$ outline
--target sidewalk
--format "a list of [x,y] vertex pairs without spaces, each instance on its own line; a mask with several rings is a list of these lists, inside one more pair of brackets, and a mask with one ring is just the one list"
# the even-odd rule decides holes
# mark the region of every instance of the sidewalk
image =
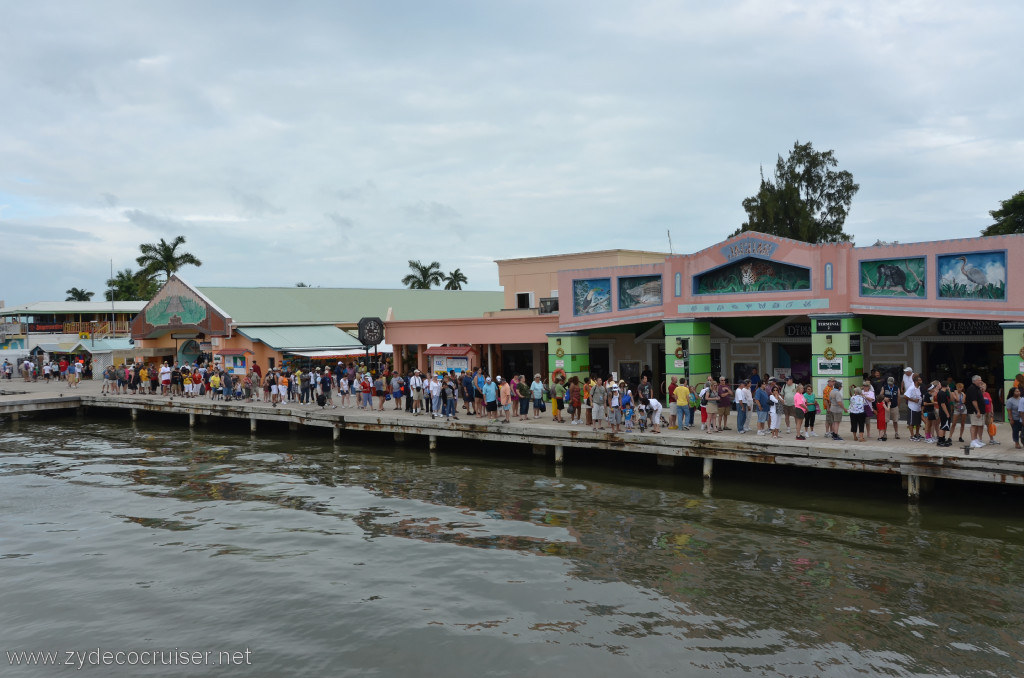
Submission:
[[[635,428],[633,433],[622,432],[618,436],[655,440],[662,443],[673,438],[684,440],[706,439],[717,442],[732,441],[744,445],[779,445],[856,450],[866,448],[932,456],[963,456],[963,448],[969,441],[969,426],[965,431],[968,441],[960,444],[954,435],[954,444],[947,448],[940,448],[933,444],[909,441],[905,426],[901,425],[901,439],[895,441],[890,427],[889,440],[885,442],[874,440],[874,434],[863,443],[854,441],[846,418],[840,429],[841,442],[823,438],[824,424],[815,426],[820,436],[797,442],[795,434],[787,434],[784,423],[779,440],[757,435],[754,431],[741,435],[734,430],[711,434],[700,432],[698,414],[696,426],[689,431],[670,430],[663,426],[660,434],[641,433]],[[87,395],[100,396],[102,382],[97,380],[82,381],[77,388],[70,388],[63,382],[41,380],[29,383],[16,379],[0,380],[0,401]],[[491,423],[486,417],[480,418],[466,414],[461,408],[461,401],[458,412],[459,423],[507,428],[511,433],[522,434],[525,430],[559,428],[593,434],[590,426],[552,422],[550,409],[538,419],[530,418],[528,422],[519,422],[515,412],[510,423]],[[998,457],[1006,459],[1018,457],[1024,461],[1024,450],[1014,450],[1009,424],[998,423],[996,440],[1000,443],[971,450],[970,456],[980,458]],[[403,419],[431,419],[429,414],[417,416],[401,411],[395,412],[393,402],[385,402],[383,411],[341,407],[329,411],[360,419],[368,418],[392,421]],[[277,407],[293,411],[318,411],[319,406],[292,402]],[[166,400],[169,396],[124,395],[115,397],[128,401]],[[176,402],[215,402],[229,406],[237,401],[210,401],[208,395],[192,399],[174,398]],[[270,403],[239,401],[238,406],[272,410]],[[728,421],[735,427],[735,415]]]

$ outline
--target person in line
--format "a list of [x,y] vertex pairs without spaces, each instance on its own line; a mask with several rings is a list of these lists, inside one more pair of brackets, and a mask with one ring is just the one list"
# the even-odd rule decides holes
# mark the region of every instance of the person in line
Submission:
[[651,422],[651,432],[655,434],[660,434],[660,425],[663,407],[659,400],[655,398],[656,399],[645,399],[641,401],[646,408]]
[[961,381],[955,384],[955,391],[951,392],[951,399],[953,416],[951,425],[950,438],[952,438],[952,432],[959,423],[960,428],[959,433],[959,442],[965,442],[963,438],[964,429],[968,418],[968,414],[964,389],[964,385]]
[[768,396],[769,401],[768,410],[769,419],[768,422],[768,428],[772,438],[779,438],[780,434],[780,418],[779,411],[784,405],[784,399],[777,385],[772,384],[771,391]]
[[477,368],[474,379],[475,407],[477,413],[477,417],[482,418],[485,416],[485,400],[484,389],[487,378],[484,374],[482,368]]
[[581,423],[582,419],[582,389],[580,385],[578,377],[574,375],[569,381],[568,398],[568,403],[571,410],[569,413],[572,418],[571,424],[577,425]]
[[987,389],[987,384],[983,382],[981,385],[982,393],[985,403],[985,419],[984,428],[989,434],[989,439],[988,444],[993,445],[997,445],[1000,443],[995,439],[994,412],[993,401],[991,395]]
[[865,442],[866,403],[860,387],[854,387],[853,392],[850,398],[849,408],[851,428],[851,432],[854,441]]
[[922,380],[915,375],[912,379],[911,385],[904,390],[903,396],[907,403],[908,411],[908,427],[910,434],[910,440],[914,442],[922,441],[923,437],[919,435],[922,418],[922,408],[923,398],[919,386]]
[[900,402],[902,398],[902,394],[899,388],[895,383],[894,377],[889,376],[881,392],[882,397],[889,399],[889,405],[886,409],[887,415],[887,421],[892,424],[894,431],[894,439],[900,439],[898,431],[899,427]]
[[937,392],[935,398],[935,407],[938,418],[938,437],[937,446],[942,447],[948,447],[952,445],[951,435],[947,436],[951,431],[952,408],[951,407],[951,395],[948,384],[942,384],[937,381],[934,383],[937,388]]
[[415,416],[422,414],[423,406],[423,380],[419,369],[415,369],[409,383],[411,389],[412,407],[412,414]]
[[861,394],[865,401],[865,431],[866,437],[870,437],[871,433],[870,428],[871,422],[875,409],[876,393],[871,380],[865,378],[862,384],[861,390]]
[[491,377],[487,376],[484,381],[484,385],[482,391],[488,420],[495,423],[497,420],[498,389],[496,384],[492,381]]
[[667,388],[667,393],[670,413],[669,416],[669,430],[675,430],[681,428],[678,417],[679,411],[678,403],[675,397],[675,391],[678,386],[677,377],[672,376]]
[[937,386],[938,382],[936,381],[926,387],[922,388],[922,419],[925,429],[924,442],[931,444],[935,444],[935,436],[934,436],[937,419],[935,408],[935,396],[937,392]]
[[688,380],[684,377],[674,391],[676,414],[676,424],[679,429],[688,431],[692,422],[693,411],[690,404],[691,398],[691,391],[688,384]]
[[594,385],[591,390],[590,394],[592,414],[592,427],[594,431],[600,430],[604,430],[604,423],[606,416],[607,391],[602,378],[597,377],[594,381]]
[[842,441],[842,439],[838,434],[838,430],[841,424],[843,414],[847,411],[842,394],[842,380],[834,380],[833,387],[830,392],[829,397],[830,398],[829,409],[832,416],[831,433],[830,439],[836,441]]
[[619,387],[621,393],[620,406],[622,414],[622,419],[627,433],[632,432],[632,427],[634,411],[634,404],[632,394],[625,380],[620,380]]
[[787,435],[791,433],[791,418],[795,418],[795,412],[794,397],[798,389],[798,385],[794,381],[792,374],[787,377],[785,384],[782,389],[784,415]]
[[878,436],[877,440],[882,441],[887,441],[887,425],[891,408],[891,401],[889,396],[883,395],[880,400],[876,403],[876,425]]
[[565,387],[562,383],[562,377],[560,375],[555,378],[552,390],[552,419],[554,422],[565,423],[565,421],[562,417],[562,410],[564,406]]
[[718,403],[718,417],[717,426],[719,431],[732,430],[728,425],[728,419],[731,411],[734,394],[733,390],[729,386],[725,376],[721,376],[717,388],[719,398]]
[[740,434],[745,434],[749,432],[748,419],[748,415],[753,406],[753,397],[751,391],[751,383],[750,379],[745,379],[735,393],[735,400],[737,411],[737,432]]
[[499,375],[495,378],[498,384],[498,396],[502,417],[501,421],[504,423],[511,423],[512,391],[510,384]]
[[516,385],[516,391],[518,395],[519,411],[519,421],[523,422],[528,421],[529,415],[529,410],[531,395],[531,391],[529,383],[525,380],[525,375],[519,375]]
[[544,393],[544,387],[542,381],[542,375],[538,373],[534,376],[534,380],[531,384],[530,388],[533,406],[533,419],[539,419],[544,409],[544,403],[543,399]]
[[622,414],[620,403],[620,386],[613,381],[609,380],[608,412],[607,416],[611,433],[617,433],[621,432]]
[[804,419],[804,432],[805,437],[817,437],[817,433],[814,430],[817,407],[816,397],[813,388],[811,384],[807,384],[803,394],[806,412]]
[[794,409],[794,418],[796,429],[796,440],[806,440],[803,430],[804,423],[807,413],[807,407],[802,384],[796,383],[797,388],[793,395]]

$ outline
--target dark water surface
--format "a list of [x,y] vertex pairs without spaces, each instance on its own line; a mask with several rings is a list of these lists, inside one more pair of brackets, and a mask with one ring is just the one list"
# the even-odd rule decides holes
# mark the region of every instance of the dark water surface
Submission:
[[[430,455],[421,446],[335,445],[316,436],[177,430],[161,424],[38,420],[0,430],[0,650],[250,651],[250,666],[84,667],[86,675],[561,676],[1024,676],[1024,518],[1018,510],[971,509],[966,503],[929,503],[915,513],[893,494],[880,499],[783,482],[717,481],[709,497],[694,476],[567,463],[563,473],[541,460],[468,450]],[[0,675],[70,675],[72,667],[11,667],[0,654]]]

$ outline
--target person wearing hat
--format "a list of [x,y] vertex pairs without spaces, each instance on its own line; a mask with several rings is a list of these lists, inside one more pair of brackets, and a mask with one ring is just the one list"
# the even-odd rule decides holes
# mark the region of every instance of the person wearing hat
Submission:
[[409,381],[411,391],[412,405],[412,412],[415,417],[423,413],[423,380],[419,369],[415,369],[413,375]]
[[617,433],[621,431],[622,416],[621,407],[621,398],[619,385],[610,379],[608,389],[609,393],[608,397],[607,418],[612,433]]
[[[895,439],[899,439],[898,431],[899,427],[900,413],[899,405],[901,393],[899,387],[895,384],[895,377],[889,376],[881,390],[881,399],[888,398],[888,406],[886,412],[886,420],[893,425]],[[887,439],[887,435],[883,434],[883,439]]]
[[491,377],[487,376],[484,381],[483,394],[487,416],[490,421],[497,421],[498,388],[496,383],[492,381]]

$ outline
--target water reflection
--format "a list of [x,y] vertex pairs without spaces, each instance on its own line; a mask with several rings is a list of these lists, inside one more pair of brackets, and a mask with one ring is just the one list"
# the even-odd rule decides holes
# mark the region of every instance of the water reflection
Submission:
[[[578,664],[562,673],[592,673],[604,664],[593,653],[626,660],[624,667],[655,669],[686,665],[727,675],[757,672],[773,675],[1013,675],[1021,673],[1024,585],[1024,523],[1018,518],[950,514],[927,520],[898,506],[873,505],[860,513],[840,499],[811,511],[793,507],[783,489],[772,502],[717,498],[700,478],[634,474],[616,469],[549,468],[537,462],[325,444],[298,437],[257,437],[102,424],[67,427],[59,423],[0,434],[2,487],[29,486],[34,478],[113,491],[131,510],[112,510],[100,504],[80,507],[92,522],[112,519],[158,537],[132,549],[175,549],[178,558],[213,557],[253,563],[304,562],[311,571],[337,573],[361,590],[349,604],[374,605],[405,616],[419,637],[424,629],[558,645]],[[19,549],[0,554],[4,564],[33,558]],[[515,655],[519,672],[546,659]],[[385,628],[369,633],[378,643],[394,642]],[[470,653],[462,668],[488,669]],[[430,587],[408,588],[428,571]],[[158,569],[146,587],[172,575]],[[380,669],[388,660],[378,655],[366,664]]]

